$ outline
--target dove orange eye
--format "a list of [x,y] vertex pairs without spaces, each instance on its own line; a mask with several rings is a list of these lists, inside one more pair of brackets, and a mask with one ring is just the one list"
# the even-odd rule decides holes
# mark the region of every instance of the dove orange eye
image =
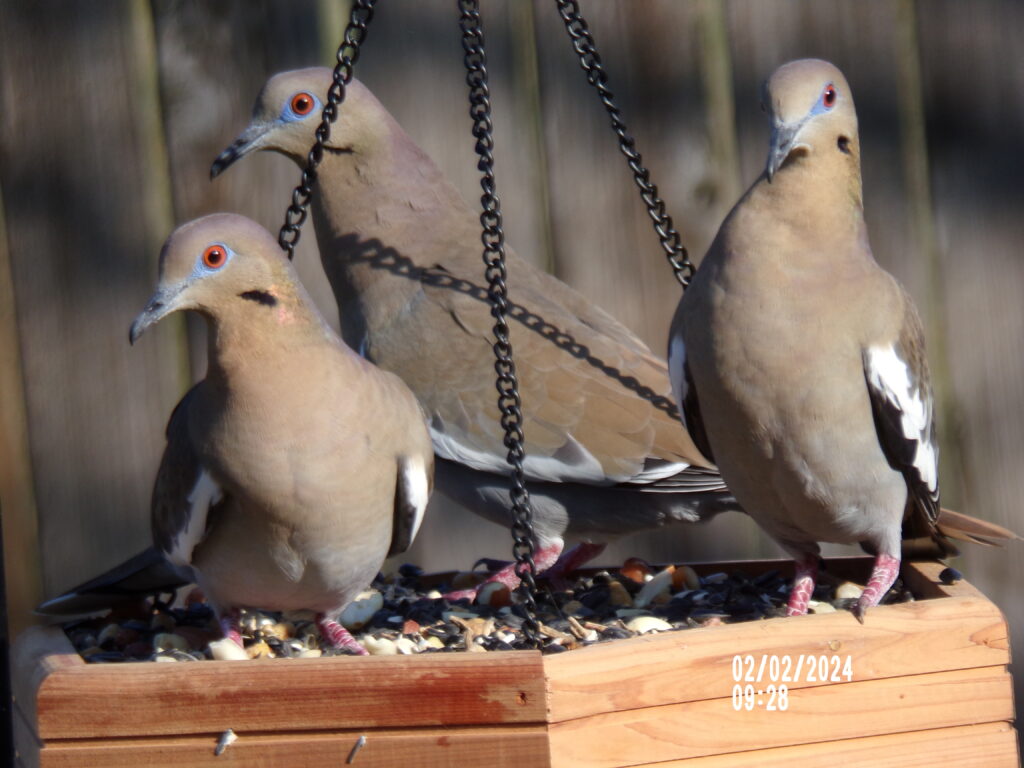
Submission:
[[822,97],[822,104],[827,108],[831,108],[835,105],[837,97],[837,92],[834,86],[830,84],[824,90]]
[[307,115],[313,110],[315,103],[314,99],[310,94],[303,92],[293,95],[290,105],[292,110],[296,115],[301,116]]
[[224,248],[218,245],[211,245],[203,252],[203,262],[205,266],[211,269],[218,269],[226,263],[227,255]]

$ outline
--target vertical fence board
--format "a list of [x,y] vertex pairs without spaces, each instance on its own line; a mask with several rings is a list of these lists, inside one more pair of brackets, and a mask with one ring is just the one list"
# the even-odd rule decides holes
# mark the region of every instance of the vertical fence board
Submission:
[[163,173],[153,150],[152,122],[141,119],[137,111],[152,104],[139,98],[149,75],[139,58],[138,35],[144,35],[145,4],[72,5],[47,2],[11,2],[0,7],[0,114],[0,164],[27,403],[46,594],[93,575],[148,540],[148,500],[153,471],[161,449],[163,423],[179,389],[178,340],[173,322],[156,330],[129,354],[126,329],[153,289],[156,253],[166,225],[158,214],[165,191],[152,181]]
[[28,427],[22,375],[20,346],[17,331],[14,288],[12,281],[2,196],[0,196],[0,457],[0,512],[3,522],[4,562],[4,578],[7,592],[8,636],[14,639],[30,622],[31,610],[41,597],[37,513],[32,484],[32,471],[28,441]]
[[[946,296],[945,314],[953,388],[958,408],[958,435],[965,460],[964,510],[1023,531],[1024,523],[1021,500],[1024,495],[1024,428],[1020,415],[1024,410],[1024,376],[1022,372],[1024,309],[1020,296],[1024,287],[1024,224],[1020,138],[1024,131],[1024,103],[1007,95],[1024,93],[1024,58],[1020,53],[1019,34],[1024,27],[1024,8],[1018,3],[989,0],[974,3],[930,2],[919,6],[919,27],[932,192]],[[1024,700],[1020,661],[1024,656],[1024,608],[1018,587],[1024,578],[1024,548],[1018,543],[999,553],[964,547],[963,568],[970,578],[1004,610],[1011,625],[1018,702]]]

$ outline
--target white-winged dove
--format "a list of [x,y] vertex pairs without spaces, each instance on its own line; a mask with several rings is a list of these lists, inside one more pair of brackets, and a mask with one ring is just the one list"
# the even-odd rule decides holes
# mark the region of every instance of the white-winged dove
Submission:
[[899,574],[902,532],[909,537],[931,536],[941,551],[952,551],[943,534],[979,541],[1016,537],[1007,530],[940,508],[933,398],[920,319],[906,291],[872,258],[863,213],[857,120],[850,87],[839,69],[823,60],[799,60],[780,67],[766,82],[763,99],[772,124],[767,168],[729,214],[678,307],[670,331],[669,368],[685,426],[706,455],[713,459],[743,508],[796,560],[796,576],[788,606],[789,615],[805,614],[817,575],[819,542],[860,543],[877,557],[870,579],[854,610],[858,618],[879,602]]
[[[322,261],[338,302],[343,338],[376,364],[403,377],[426,411],[438,460],[437,488],[484,516],[507,526],[509,501],[506,454],[496,401],[491,317],[483,277],[479,217],[369,91],[352,80],[318,169],[312,209]],[[681,430],[666,396],[671,392],[666,366],[634,334],[566,285],[507,250],[512,339],[524,411],[526,466],[540,547],[535,560],[542,571],[561,554],[564,534],[605,537],[679,521],[694,521],[735,505],[718,475]],[[252,150],[275,150],[304,165],[331,78],[330,69],[314,68],[275,75],[257,97],[250,126],[213,162],[213,177]],[[595,546],[558,565],[566,570],[601,550]],[[518,582],[510,567],[498,576],[511,586]]]
[[207,318],[210,334],[208,376],[189,391],[174,410],[167,429],[167,443],[151,500],[154,544],[172,565],[191,570],[220,618],[226,635],[238,641],[238,608],[314,611],[326,641],[358,653],[366,651],[332,618],[374,578],[387,554],[407,548],[419,527],[431,489],[433,454],[423,414],[411,391],[395,376],[375,367],[348,348],[320,316],[274,239],[256,223],[238,215],[216,214],[183,225],[170,236],[161,252],[159,285],[148,305],[131,326],[130,338],[133,343],[145,329],[174,310],[194,310]]

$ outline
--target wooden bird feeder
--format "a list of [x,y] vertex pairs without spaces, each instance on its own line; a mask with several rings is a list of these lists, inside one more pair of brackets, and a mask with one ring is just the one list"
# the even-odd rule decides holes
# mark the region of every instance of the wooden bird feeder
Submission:
[[[549,768],[801,766],[936,766],[1016,768],[1018,761],[1006,623],[998,608],[967,582],[941,585],[939,563],[907,563],[903,578],[917,601],[871,608],[863,627],[847,612],[746,622],[637,637],[545,656],[536,651],[175,663],[85,664],[59,628],[37,629],[22,635],[15,649],[15,724],[20,766],[103,768],[151,765],[200,766],[452,766],[480,765]],[[841,577],[868,572],[866,557],[829,560],[829,571]],[[784,562],[742,563],[749,574],[792,566]],[[740,566],[737,562],[694,567],[704,574]],[[237,737],[215,756],[228,728]],[[775,685],[774,709],[769,707],[768,685]],[[784,710],[777,691],[783,683],[787,690]]]

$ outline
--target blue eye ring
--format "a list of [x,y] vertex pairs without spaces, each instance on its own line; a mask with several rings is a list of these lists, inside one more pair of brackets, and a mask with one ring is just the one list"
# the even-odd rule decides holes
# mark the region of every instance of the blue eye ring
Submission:
[[282,119],[289,121],[296,121],[303,120],[315,111],[320,111],[322,108],[320,101],[311,93],[307,91],[299,91],[291,96],[286,103],[282,113]]

